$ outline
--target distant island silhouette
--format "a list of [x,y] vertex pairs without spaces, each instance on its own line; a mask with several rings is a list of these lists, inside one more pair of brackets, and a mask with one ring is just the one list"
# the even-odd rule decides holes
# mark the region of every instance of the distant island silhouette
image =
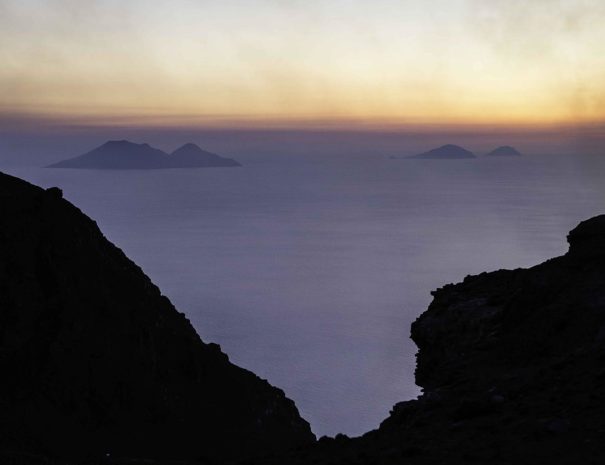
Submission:
[[448,144],[420,154],[404,157],[408,159],[467,159],[476,158],[476,156],[471,152],[459,146],[451,144]]
[[189,168],[214,167],[233,167],[242,166],[236,160],[225,158],[213,153],[205,151],[193,143],[187,143],[170,154],[155,148],[145,143],[139,144],[124,140],[118,141],[109,141],[85,154],[49,165],[48,168],[63,168],[107,170],[150,169]]
[[486,156],[501,157],[518,157],[523,155],[513,147],[509,146],[502,146],[497,148],[486,154]]

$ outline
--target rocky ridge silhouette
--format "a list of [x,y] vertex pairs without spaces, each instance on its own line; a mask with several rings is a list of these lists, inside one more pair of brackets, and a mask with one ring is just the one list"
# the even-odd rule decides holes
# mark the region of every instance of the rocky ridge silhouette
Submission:
[[581,223],[568,234],[569,252],[528,269],[502,270],[466,277],[462,283],[447,285],[433,292],[434,299],[427,310],[412,324],[411,337],[418,346],[416,380],[424,393],[417,399],[397,404],[379,428],[359,438],[321,438],[316,445],[273,461],[257,461],[252,463],[293,464],[469,464],[599,464],[605,457],[605,214]]
[[282,391],[248,371],[233,365],[217,344],[204,344],[184,314],[180,313],[139,268],[103,236],[96,224],[63,198],[59,188],[45,190],[8,175],[0,174],[0,382],[0,458],[2,463],[34,463],[35,455],[78,463],[96,463],[100,460],[130,458],[164,460],[190,460],[200,463],[266,454],[315,441],[308,423],[301,418],[294,404]]
[[[304,464],[537,464],[601,464],[605,455],[605,214],[581,223],[568,234],[569,252],[528,269],[502,270],[467,277],[460,283],[447,285],[433,292],[434,300],[412,326],[411,336],[418,346],[416,381],[424,393],[417,399],[398,403],[378,429],[355,439],[340,435],[314,442],[310,429],[284,394],[252,374],[231,365],[217,346],[202,343],[184,316],[178,313],[141,271],[101,235],[95,224],[62,198],[59,188],[42,190],[17,179],[0,174],[0,364],[5,382],[0,385],[0,457],[8,457],[15,464],[127,463],[131,465],[177,463]],[[107,453],[102,462],[91,462],[86,456]],[[48,457],[70,457],[69,462],[49,461]]]

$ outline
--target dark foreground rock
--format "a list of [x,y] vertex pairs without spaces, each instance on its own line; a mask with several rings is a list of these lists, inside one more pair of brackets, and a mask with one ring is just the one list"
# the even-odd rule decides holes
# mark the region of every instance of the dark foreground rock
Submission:
[[605,462],[605,215],[583,222],[568,235],[570,248],[567,254],[529,269],[504,270],[467,277],[463,282],[438,289],[429,308],[412,326],[412,337],[418,346],[416,381],[423,389],[423,395],[416,400],[399,403],[378,429],[359,438],[320,439],[317,445],[268,463],[365,464],[599,464]]
[[309,427],[283,393],[246,371],[232,365],[216,345],[204,344],[187,321],[136,266],[102,236],[95,224],[62,198],[60,189],[42,190],[10,176],[0,175],[0,428],[0,463],[16,465],[127,465],[226,464],[421,464],[602,464],[605,460],[605,215],[583,222],[568,235],[569,253],[529,269],[504,270],[467,277],[463,282],[436,290],[430,308],[412,325],[412,337],[418,346],[416,380],[424,392],[417,400],[398,403],[378,429],[353,440],[342,435],[314,442]]
[[0,463],[64,463],[53,459],[76,463],[100,463],[101,458],[127,464],[123,457],[160,459],[166,464],[178,459],[212,462],[272,453],[315,441],[307,422],[301,419],[293,402],[285,394],[250,372],[231,364],[219,346],[202,342],[185,316],[177,311],[143,272],[103,236],[96,224],[63,198],[59,188],[45,190],[0,173]]
[[147,144],[137,144],[124,140],[119,141],[109,141],[85,154],[58,162],[49,166],[49,168],[62,168],[108,170],[151,169],[192,168],[225,167],[236,167],[241,166],[237,161],[203,150],[195,144],[189,143],[176,150],[170,155]]

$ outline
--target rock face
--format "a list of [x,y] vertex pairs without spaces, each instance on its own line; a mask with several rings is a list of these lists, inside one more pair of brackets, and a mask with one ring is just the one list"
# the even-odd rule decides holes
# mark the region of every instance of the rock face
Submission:
[[605,256],[605,215],[601,215],[580,223],[576,228],[571,231],[567,237],[568,242],[570,246],[569,254],[574,257],[590,259],[592,258]]
[[510,146],[501,146],[489,152],[486,156],[495,157],[518,157],[522,154],[514,148]]
[[416,155],[411,156],[406,158],[419,159],[465,159],[476,158],[473,153],[461,147],[456,145],[448,144],[432,150]]
[[112,170],[141,169],[197,168],[202,167],[234,167],[242,165],[232,159],[223,157],[203,150],[194,144],[189,143],[178,149],[170,155],[147,144],[137,144],[124,140],[119,141],[110,141],[83,155],[56,163],[49,166],[51,168],[105,169]]
[[[605,456],[605,214],[582,222],[568,234],[569,252],[529,269],[503,270],[466,277],[462,283],[447,285],[433,292],[434,300],[412,326],[411,336],[418,346],[416,381],[424,393],[416,400],[398,403],[378,429],[353,440],[341,435],[314,443],[309,427],[283,393],[251,373],[232,365],[216,345],[203,343],[184,316],[180,314],[139,269],[102,236],[95,223],[62,198],[60,189],[41,189],[12,177],[0,175],[0,422],[0,457],[22,457],[0,463],[49,464],[46,460],[23,459],[25,452],[70,459],[66,464],[99,463],[99,456],[151,458],[164,465],[172,462],[163,459],[186,459],[182,463],[303,464],[523,464],[601,464]],[[149,465],[149,460],[105,460],[114,464]]]
[[551,464],[602,463],[605,458],[605,262],[605,219],[604,215],[583,222],[569,234],[570,252],[529,269],[503,270],[467,277],[462,283],[447,285],[433,293],[434,301],[412,326],[411,336],[418,346],[416,381],[424,393],[418,399],[398,404],[377,430],[355,439],[338,437],[334,440],[322,439],[304,454],[291,455],[281,463],[311,463],[434,464],[443,463],[522,464],[545,463]]
[[102,456],[201,460],[249,456],[281,450],[315,441],[307,422],[300,417],[294,404],[283,393],[252,373],[231,364],[218,345],[203,343],[185,316],[177,311],[142,271],[102,235],[96,224],[63,198],[59,188],[45,190],[0,173],[0,403],[0,452],[39,454],[43,456],[95,461]]

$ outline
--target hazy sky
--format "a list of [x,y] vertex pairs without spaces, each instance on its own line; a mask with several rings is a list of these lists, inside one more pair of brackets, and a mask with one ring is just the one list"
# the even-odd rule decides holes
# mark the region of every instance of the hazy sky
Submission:
[[327,120],[379,123],[561,123],[602,122],[605,115],[605,0],[219,0],[0,0],[0,112],[4,118],[14,116],[76,118],[97,123],[198,122]]

